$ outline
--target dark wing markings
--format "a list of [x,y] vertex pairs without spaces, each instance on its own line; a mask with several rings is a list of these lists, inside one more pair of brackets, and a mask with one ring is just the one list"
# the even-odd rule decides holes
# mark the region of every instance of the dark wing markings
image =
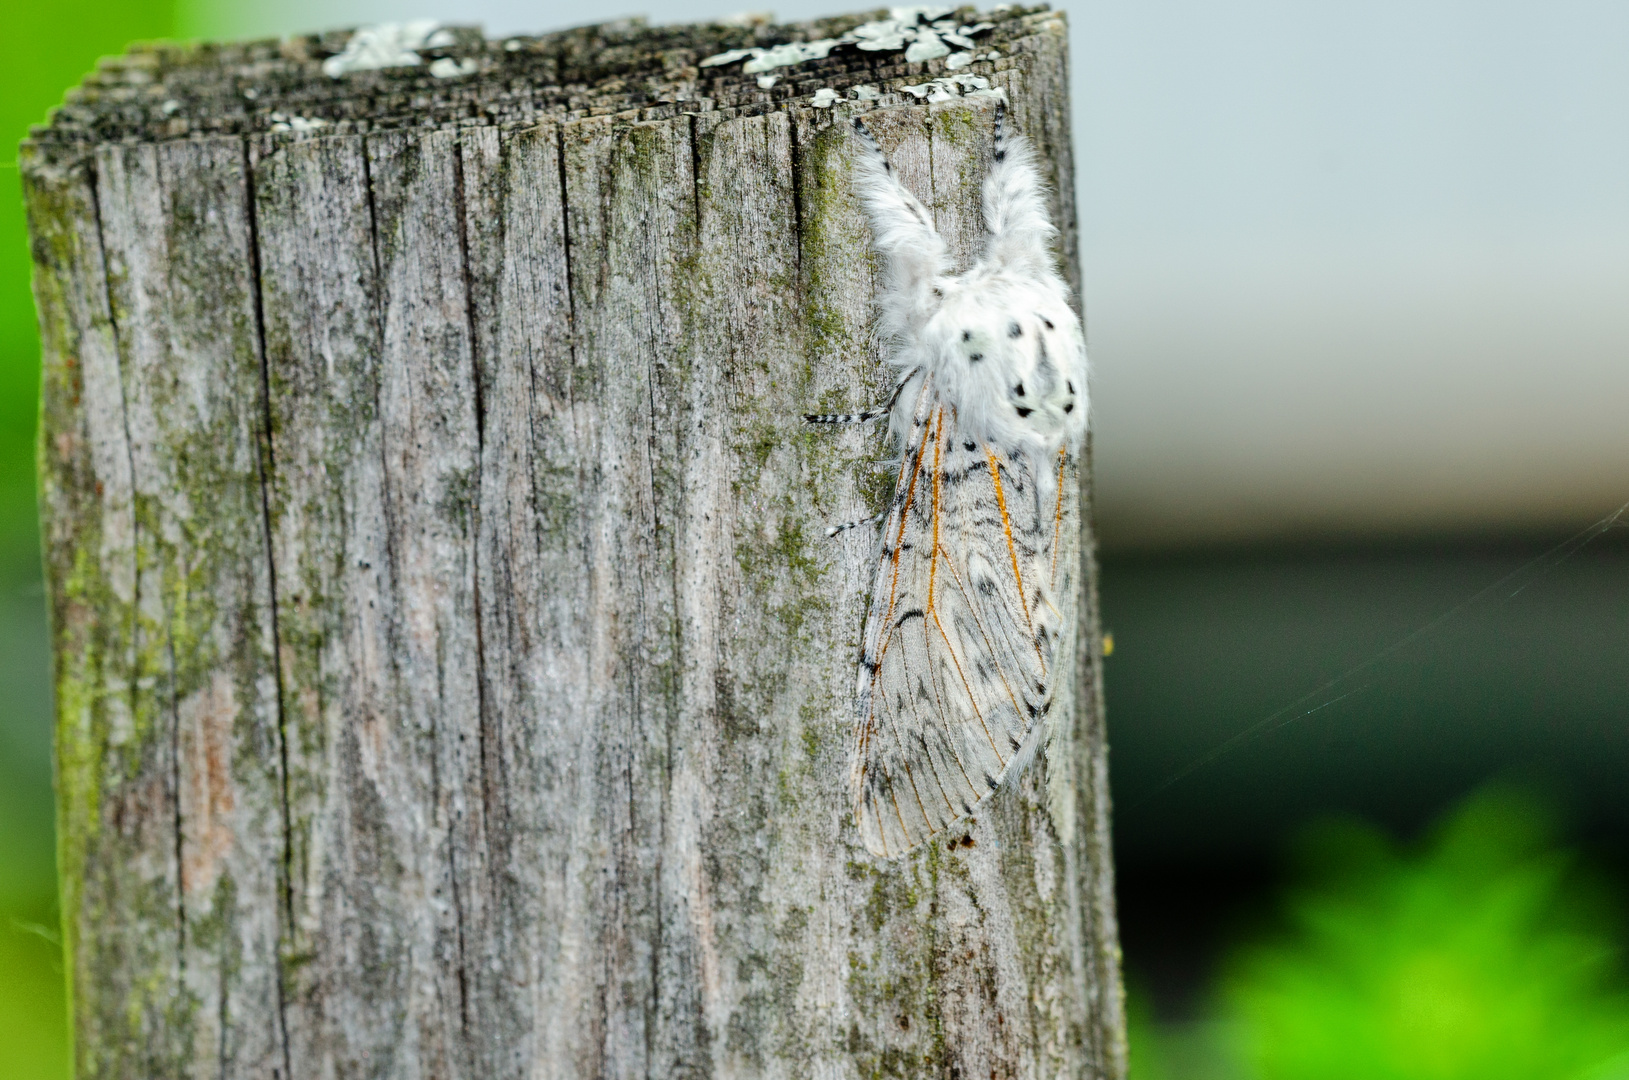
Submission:
[[[893,572],[888,599],[888,613],[883,626],[874,663],[868,706],[868,715],[862,723],[865,729],[873,727],[878,720],[876,683],[880,675],[882,660],[892,642],[893,632],[898,627],[893,625],[893,611],[898,598],[899,559],[912,502],[926,449],[926,440],[917,443],[909,462],[911,473],[910,478],[904,489],[904,501],[897,511],[899,515],[896,539],[891,559]],[[928,825],[928,817],[913,775],[895,722],[893,726],[895,739],[901,750],[900,760],[924,821]],[[903,818],[895,791],[895,784],[884,763],[880,759],[874,764],[880,768],[889,785],[890,796],[905,839],[909,845],[911,833]],[[913,425],[913,436],[924,428],[924,421],[918,420]],[[903,482],[907,462],[901,461],[901,479]],[[868,736],[861,744],[862,749],[870,745]],[[882,842],[886,849],[885,837]]]
[[[907,518],[926,446],[919,444],[911,461],[912,470],[903,505],[899,512],[898,530],[891,556],[893,573],[890,582],[887,611],[879,638],[873,678],[873,687],[893,635],[893,611],[898,597],[899,561],[902,541],[907,524]],[[901,469],[902,479],[906,463],[902,462]],[[887,525],[894,525],[891,518]]]
[[[951,579],[961,594],[974,623],[984,641],[989,655],[995,660],[993,666],[1016,711],[1021,715],[1022,711],[1003,670],[996,652],[990,640],[988,632],[982,621],[952,560],[947,559],[947,564],[950,568]],[[974,709],[993,751],[1005,769],[1006,760],[1002,758],[982,714],[978,710],[975,703]],[[962,674],[959,662],[957,663],[958,673]],[[964,685],[966,681],[963,673]],[[969,687],[970,699],[972,695]]]
[[[966,677],[959,659],[957,658],[937,613],[934,614],[934,622],[936,627],[954,666],[957,674],[968,694],[970,705],[999,761],[1001,758],[978,706],[973,690]],[[967,775],[965,767],[953,742],[947,740],[946,744],[949,748],[958,768],[972,786],[971,778]],[[1003,769],[1007,762],[1002,761]]]
[[[927,762],[928,768],[939,788],[946,805],[954,813],[954,806],[950,800],[930,754],[926,752],[925,734],[928,729],[927,721],[919,718],[918,728],[919,736],[923,740],[924,757]],[[945,714],[945,706],[937,679],[933,677],[932,663],[930,658],[928,676],[933,688],[935,714],[942,718]],[[923,645],[925,653],[930,651],[930,632],[924,619],[923,632]],[[927,817],[924,809],[924,819],[926,823]],[[916,707],[914,698],[911,707]],[[935,624],[938,621],[935,613]]]

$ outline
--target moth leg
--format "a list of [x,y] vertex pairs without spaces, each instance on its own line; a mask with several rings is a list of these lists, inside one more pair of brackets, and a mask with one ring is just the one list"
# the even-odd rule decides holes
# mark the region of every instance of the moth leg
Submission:
[[814,424],[841,425],[863,423],[888,414],[889,406],[883,405],[862,412],[849,414],[804,414],[804,420],[809,423]]
[[804,414],[804,421],[813,424],[850,424],[867,422],[890,413],[895,405],[909,379],[915,375],[919,369],[914,367],[899,380],[888,398],[882,404],[858,413],[846,414]]
[[889,411],[893,409],[908,382],[921,370],[920,366],[912,368],[900,377],[883,408]]
[[868,518],[829,527],[826,531],[827,538],[834,537],[847,530],[880,523],[887,517],[889,510],[885,510]]

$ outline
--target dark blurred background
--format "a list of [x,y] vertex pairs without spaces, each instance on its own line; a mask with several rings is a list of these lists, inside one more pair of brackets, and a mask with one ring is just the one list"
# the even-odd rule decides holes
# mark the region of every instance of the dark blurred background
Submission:
[[[1591,529],[1629,498],[1629,5],[1600,0],[1306,4],[1283,0],[1074,3],[1074,109],[1099,498],[1103,615],[1117,646],[1106,662],[1121,917],[1129,978],[1153,1025],[1175,1033],[1203,1019],[1217,963],[1273,909],[1285,844],[1313,819],[1344,812],[1406,837],[1493,777],[1521,781],[1561,808],[1573,839],[1609,868],[1629,849],[1629,527]],[[66,1062],[54,892],[48,661],[33,512],[32,449],[38,359],[12,145],[93,63],[135,37],[262,35],[432,15],[501,32],[560,28],[586,16],[558,0],[291,0],[287,3],[141,2],[41,4],[12,15],[21,44],[0,74],[0,399],[0,1009],[0,1076],[61,1076]],[[681,21],[732,14],[709,0],[630,4],[587,15]],[[850,10],[843,3],[801,0],[775,8],[783,20]],[[1180,1075],[1213,1075],[1192,1055]]]

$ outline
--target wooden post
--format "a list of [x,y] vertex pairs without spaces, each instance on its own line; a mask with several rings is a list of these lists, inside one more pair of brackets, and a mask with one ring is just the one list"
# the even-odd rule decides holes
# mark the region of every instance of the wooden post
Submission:
[[[778,71],[778,84],[700,60],[732,48],[842,35],[864,17],[790,27],[610,25],[497,43],[461,28],[436,36],[411,66],[325,75],[346,35],[229,46],[143,47],[100,68],[22,151],[45,357],[40,481],[54,639],[62,902],[79,1077],[1124,1077],[1090,534],[1078,679],[1062,744],[975,821],[971,845],[934,843],[896,861],[866,854],[847,806],[848,740],[871,540],[823,538],[824,524],[863,516],[887,496],[873,435],[805,430],[798,417],[876,401],[885,386],[870,328],[874,271],[851,183],[846,117],[861,110],[963,257],[977,245],[991,100],[932,79],[971,75],[1005,91],[1050,171],[1065,267],[1077,282],[1063,16],[1017,7],[989,16],[969,66],[847,47]],[[1073,798],[1054,820],[1045,770],[1071,771]]]

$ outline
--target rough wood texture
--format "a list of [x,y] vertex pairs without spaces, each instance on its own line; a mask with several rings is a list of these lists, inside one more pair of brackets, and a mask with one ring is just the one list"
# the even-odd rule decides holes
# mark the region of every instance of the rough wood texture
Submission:
[[[922,102],[900,88],[944,74],[940,65],[845,49],[792,69],[768,92],[735,69],[698,69],[711,52],[845,31],[861,17],[799,27],[598,27],[503,45],[461,30],[446,54],[475,61],[475,76],[438,81],[417,67],[326,79],[317,66],[341,38],[137,52],[97,73],[23,151],[45,354],[41,486],[55,640],[63,908],[81,1077],[518,1077],[819,1076],[1124,1077],[1090,533],[1071,739],[950,844],[888,862],[865,854],[847,807],[847,744],[870,541],[825,541],[823,525],[866,515],[889,488],[872,436],[804,430],[798,415],[875,401],[883,376],[869,331],[874,272],[850,182],[845,117],[861,109],[958,253],[976,248],[990,101]],[[1056,13],[1010,8],[981,41],[1002,54],[964,69],[1004,88],[1051,171],[1065,267],[1075,273],[1064,23]],[[812,108],[814,89],[878,85],[879,101]],[[1052,820],[1045,771],[1065,769],[1073,808]]]

